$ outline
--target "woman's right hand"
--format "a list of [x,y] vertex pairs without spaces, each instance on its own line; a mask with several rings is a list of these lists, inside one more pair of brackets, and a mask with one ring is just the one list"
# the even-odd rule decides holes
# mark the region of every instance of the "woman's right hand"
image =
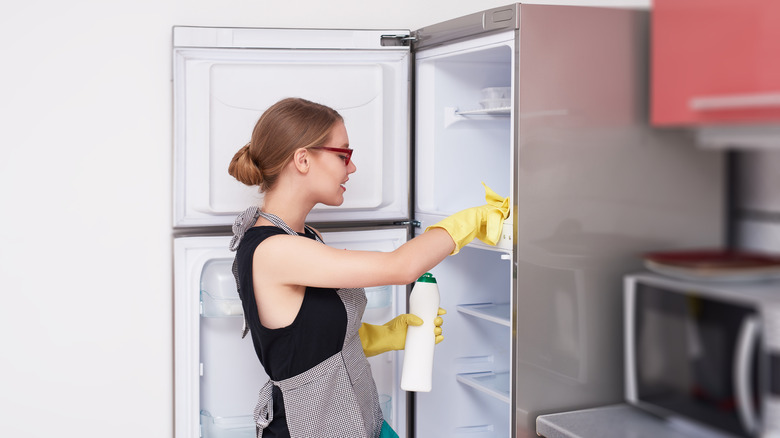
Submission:
[[503,226],[503,220],[509,216],[509,198],[502,198],[483,183],[486,191],[486,204],[482,206],[469,208],[456,213],[427,228],[426,231],[433,228],[443,228],[449,233],[455,243],[455,248],[450,255],[456,254],[464,246],[471,242],[475,237],[488,244],[495,245],[500,238]]

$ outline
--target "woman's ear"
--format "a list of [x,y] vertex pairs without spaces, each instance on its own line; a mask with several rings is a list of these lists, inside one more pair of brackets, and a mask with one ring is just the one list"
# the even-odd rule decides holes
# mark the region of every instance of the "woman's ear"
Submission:
[[309,169],[309,163],[310,155],[307,149],[303,148],[300,148],[295,151],[292,162],[298,171],[303,174],[308,173]]

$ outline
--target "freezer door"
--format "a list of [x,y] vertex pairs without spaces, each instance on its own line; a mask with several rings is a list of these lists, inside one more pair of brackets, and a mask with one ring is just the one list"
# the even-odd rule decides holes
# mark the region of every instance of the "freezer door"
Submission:
[[[250,337],[241,338],[243,313],[231,269],[234,253],[228,250],[229,236],[178,237],[174,242],[175,429],[175,438],[210,437],[235,437],[254,436],[253,412],[259,389],[268,379],[257,358]],[[391,352],[369,358],[385,418],[403,438],[406,430],[406,396],[399,388],[401,352]],[[407,240],[407,228],[390,228],[323,232],[323,238],[329,246],[353,250],[392,251]],[[406,286],[366,288],[368,303],[362,321],[375,324],[383,324],[405,310]]]
[[357,170],[349,179],[344,204],[337,208],[318,205],[307,219],[311,222],[370,221],[408,218],[409,180],[409,47],[382,44],[384,34],[408,35],[408,31],[299,30],[291,29],[232,29],[175,27],[173,55],[174,108],[174,227],[230,225],[238,212],[263,202],[257,188],[244,186],[226,172],[235,152],[249,142],[254,125],[264,110],[282,98],[299,97],[333,107],[344,117]]

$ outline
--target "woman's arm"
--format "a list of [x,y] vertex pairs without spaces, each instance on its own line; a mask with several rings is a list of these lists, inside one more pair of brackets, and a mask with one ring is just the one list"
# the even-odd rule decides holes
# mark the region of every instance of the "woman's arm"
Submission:
[[433,228],[410,240],[392,252],[357,251],[336,249],[304,237],[281,235],[269,237],[255,250],[254,261],[255,274],[264,277],[263,283],[271,283],[279,285],[296,285],[341,288],[374,286],[411,283],[444,259],[455,249],[455,243],[447,231],[441,228]]

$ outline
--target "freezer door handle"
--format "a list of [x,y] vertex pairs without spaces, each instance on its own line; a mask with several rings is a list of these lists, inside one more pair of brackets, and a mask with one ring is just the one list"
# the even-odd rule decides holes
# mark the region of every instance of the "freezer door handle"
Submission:
[[486,30],[492,30],[504,28],[511,28],[515,27],[516,12],[514,7],[508,8],[501,8],[485,11],[483,18],[483,28]]
[[393,225],[405,226],[409,226],[410,225],[415,227],[418,228],[422,226],[421,222],[417,220],[414,220],[410,221],[401,221],[393,222]]

